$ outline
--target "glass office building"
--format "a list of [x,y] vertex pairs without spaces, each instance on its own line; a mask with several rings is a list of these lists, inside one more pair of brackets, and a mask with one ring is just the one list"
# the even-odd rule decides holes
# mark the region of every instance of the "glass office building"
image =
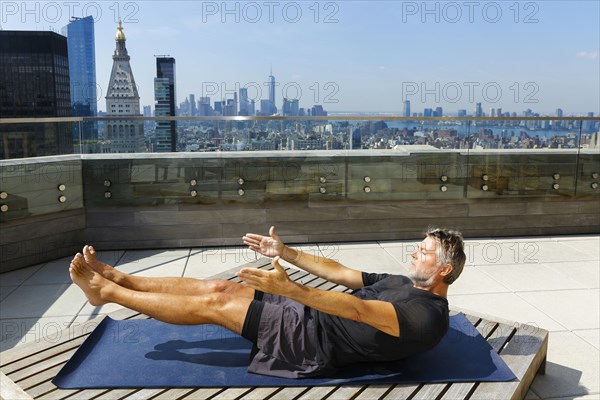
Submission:
[[[94,21],[92,16],[88,16],[83,18],[72,17],[70,23],[63,28],[63,35],[67,36],[69,60],[71,99],[73,112],[73,116],[97,116],[97,93],[95,49]],[[81,134],[83,140],[98,140],[98,131],[96,122],[85,122]]]
[[[0,118],[68,117],[72,115],[70,91],[69,65],[66,38],[54,32],[42,31],[0,31]],[[8,159],[73,153],[72,124],[68,122],[56,123],[52,122],[33,124],[0,124],[0,158]]]
[[[155,94],[156,107],[155,110],[155,116],[175,116],[176,112],[175,67],[175,59],[171,57],[156,57],[156,63]],[[177,151],[177,130],[176,121],[157,121],[156,130],[156,152],[173,152]]]

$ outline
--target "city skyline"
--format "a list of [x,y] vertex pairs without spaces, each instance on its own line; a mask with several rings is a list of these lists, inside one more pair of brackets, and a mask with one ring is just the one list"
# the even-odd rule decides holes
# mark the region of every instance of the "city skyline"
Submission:
[[6,30],[60,30],[72,16],[82,17],[85,12],[95,17],[96,59],[99,103],[104,104],[108,83],[118,17],[122,18],[142,105],[154,105],[155,54],[169,55],[177,59],[177,105],[191,94],[216,100],[231,98],[241,88],[248,87],[248,97],[258,104],[269,97],[268,85],[270,68],[277,81],[275,106],[280,110],[284,97],[299,100],[300,107],[307,108],[320,103],[332,114],[339,112],[392,113],[402,115],[404,100],[410,100],[412,111],[441,107],[450,115],[463,108],[472,114],[479,101],[485,110],[496,108],[519,113],[529,108],[542,115],[552,115],[561,107],[567,115],[600,111],[599,4],[592,1],[562,2],[426,2],[256,2],[184,2],[160,2],[80,3],[73,5],[49,2],[2,2],[2,28]]

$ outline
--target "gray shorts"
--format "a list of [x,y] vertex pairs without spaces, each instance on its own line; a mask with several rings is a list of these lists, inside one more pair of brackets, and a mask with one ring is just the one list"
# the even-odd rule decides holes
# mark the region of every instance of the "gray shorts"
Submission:
[[298,378],[318,375],[320,368],[317,357],[317,338],[315,320],[312,309],[286,297],[264,293],[258,292],[256,299],[264,304],[258,325],[257,337],[248,371],[254,373],[287,378]]

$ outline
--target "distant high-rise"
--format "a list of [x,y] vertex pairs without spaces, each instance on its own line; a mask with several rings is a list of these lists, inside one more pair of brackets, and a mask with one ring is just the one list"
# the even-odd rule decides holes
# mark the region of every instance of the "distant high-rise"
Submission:
[[443,117],[443,108],[441,107],[436,107],[434,114],[434,116],[439,117]]
[[[562,127],[562,121],[560,121],[556,120],[558,121],[553,121],[553,128],[557,128],[557,129]],[[563,111],[561,108],[557,108],[556,111],[556,116],[560,118],[564,117],[563,116]]]
[[311,110],[311,115],[314,116],[326,116],[328,115],[327,111],[324,110],[322,105],[314,105]]
[[260,114],[263,115],[271,115],[270,110],[271,112],[271,104],[269,100],[267,99],[261,99],[260,104]]
[[430,108],[425,108],[423,114],[424,117],[432,117],[433,115],[433,110]]
[[476,106],[475,117],[482,117],[483,115],[482,103],[476,103]]
[[223,115],[224,103],[224,101],[215,101],[214,104],[214,110],[217,115]]
[[[155,95],[155,117],[176,116],[176,88],[175,59],[171,57],[156,57],[156,71],[157,76],[154,81]],[[177,143],[177,130],[176,121],[171,121],[157,120],[155,132],[156,140],[156,145],[155,150],[158,152],[175,152]],[[190,111],[195,107],[195,100],[190,105]],[[191,95],[189,100],[193,100],[193,95]]]
[[[34,31],[0,31],[0,118],[70,117],[72,113],[70,93],[68,51],[66,38],[54,32]],[[72,123],[38,123],[28,124],[0,125],[0,158],[4,159],[42,156],[73,153]]]
[[110,142],[109,151],[119,153],[145,152],[143,121],[127,120],[127,116],[141,116],[140,109],[140,99],[130,64],[130,58],[125,45],[126,39],[120,19],[115,37],[116,47],[113,57],[113,65],[106,96],[107,116],[113,119],[106,121],[106,137]]
[[459,117],[466,117],[467,113],[467,110],[465,109],[459,109],[457,115]]
[[[67,38],[69,62],[71,101],[73,110],[71,115],[84,117],[97,115],[97,87],[96,74],[95,51],[94,20],[92,16],[88,16],[83,18],[72,17],[69,24],[64,27],[62,31]],[[98,140],[98,130],[96,122],[86,121],[81,125],[81,139],[86,140]]]
[[198,116],[211,116],[212,114],[212,110],[210,104],[210,97],[200,97],[199,102],[198,100],[199,105],[198,110]]
[[222,115],[225,116],[236,116],[237,114],[237,93],[234,94],[234,99],[227,99],[223,107]]
[[351,140],[351,149],[355,150],[356,149],[362,149],[362,128],[357,128],[352,131]]
[[406,117],[410,117],[411,115],[411,113],[410,100],[406,100],[404,101],[403,112],[403,116]]
[[242,115],[254,115],[250,113],[250,103],[248,99],[248,89],[246,88],[240,88],[239,91],[239,114]]
[[283,102],[282,111],[283,115],[286,116],[298,116],[299,114],[299,100],[297,99],[290,99],[284,98]]
[[197,110],[195,96],[194,94],[190,94],[189,96],[190,106],[190,116],[196,116],[197,114]]
[[[582,129],[587,132],[591,132],[594,128],[594,121],[592,120],[585,120],[583,124]],[[589,117],[593,118],[594,116],[594,112],[588,112],[587,115],[587,117]]]
[[[271,70],[271,73],[269,77],[269,83],[268,87],[269,91],[269,99],[268,97],[270,109],[267,115],[272,115],[277,113],[276,101],[275,96],[275,88],[276,84],[275,79]],[[264,110],[260,109],[262,110],[264,114]]]

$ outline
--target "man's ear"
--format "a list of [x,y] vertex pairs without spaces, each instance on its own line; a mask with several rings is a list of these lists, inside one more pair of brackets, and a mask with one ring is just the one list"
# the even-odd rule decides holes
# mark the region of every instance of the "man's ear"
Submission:
[[449,275],[453,270],[453,266],[449,263],[442,266],[441,275],[441,276],[445,277]]

